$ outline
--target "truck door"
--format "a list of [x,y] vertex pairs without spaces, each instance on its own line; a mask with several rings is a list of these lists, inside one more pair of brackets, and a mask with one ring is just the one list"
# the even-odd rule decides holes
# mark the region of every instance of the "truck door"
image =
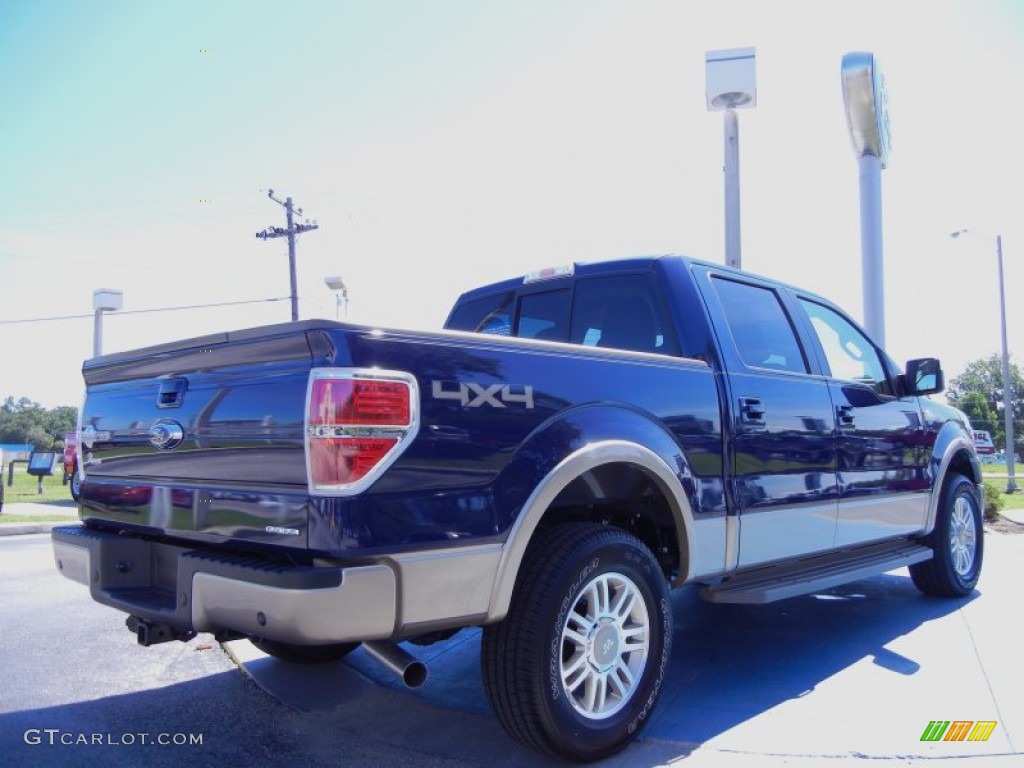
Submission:
[[776,288],[769,283],[701,269],[697,275],[721,349],[728,393],[734,509],[729,512],[740,517],[738,566],[743,567],[832,548],[835,536],[838,501],[833,407],[826,378],[812,373],[813,369]]
[[829,388],[835,409],[838,449],[839,510],[836,545],[863,543],[913,532],[922,528],[926,521],[929,482],[925,472],[930,452],[917,397],[897,397],[891,374],[883,357],[865,334],[839,312],[813,299],[802,297],[798,300],[805,312],[829,375]]

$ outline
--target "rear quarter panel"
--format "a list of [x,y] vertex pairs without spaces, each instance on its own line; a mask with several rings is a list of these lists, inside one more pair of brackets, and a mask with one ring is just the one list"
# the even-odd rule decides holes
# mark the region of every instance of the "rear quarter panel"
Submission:
[[377,331],[334,338],[334,364],[410,371],[416,376],[421,396],[421,426],[417,438],[371,489],[354,499],[319,499],[310,521],[310,546],[314,549],[357,548],[399,550],[423,545],[504,539],[531,492],[562,459],[589,443],[610,439],[634,441],[655,451],[678,474],[696,516],[724,516],[721,418],[714,376],[706,364],[692,360],[459,333],[424,335]]

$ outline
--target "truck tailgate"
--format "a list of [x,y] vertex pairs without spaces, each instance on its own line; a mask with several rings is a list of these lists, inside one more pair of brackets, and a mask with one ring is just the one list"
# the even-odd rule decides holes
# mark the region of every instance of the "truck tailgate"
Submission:
[[328,341],[316,328],[330,323],[299,323],[210,336],[88,360],[82,369],[87,389],[80,430],[83,472],[82,517],[86,519],[155,529],[184,538],[223,541],[225,537],[260,544],[306,545],[308,490],[304,456],[303,419],[309,370]]

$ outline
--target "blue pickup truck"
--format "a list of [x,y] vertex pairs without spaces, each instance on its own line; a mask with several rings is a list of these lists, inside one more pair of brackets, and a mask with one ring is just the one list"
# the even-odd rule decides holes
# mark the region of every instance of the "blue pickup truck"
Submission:
[[231,332],[90,359],[84,365],[87,394],[80,423],[81,524],[53,530],[56,564],[64,575],[88,587],[93,599],[128,613],[127,624],[143,646],[209,631],[221,639],[246,637],[273,656],[312,663],[337,659],[360,644],[416,684],[425,672],[397,642],[430,643],[469,626],[483,626],[482,673],[494,711],[512,738],[539,750],[579,762],[602,758],[625,746],[649,718],[663,682],[673,634],[669,589],[692,583],[711,602],[762,603],[821,590],[907,565],[917,588],[930,595],[958,597],[973,591],[981,569],[980,469],[968,423],[960,412],[923,396],[941,391],[944,374],[935,358],[912,360],[901,370],[840,309],[818,296],[740,271],[676,256],[572,265],[477,289],[460,296],[441,333],[381,330],[317,320]]

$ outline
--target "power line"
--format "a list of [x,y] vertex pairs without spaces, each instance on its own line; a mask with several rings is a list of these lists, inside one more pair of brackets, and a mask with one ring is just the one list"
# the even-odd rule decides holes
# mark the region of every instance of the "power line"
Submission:
[[[252,300],[225,302],[168,307],[117,311],[118,315],[153,313],[158,312],[191,310],[196,309],[234,306],[285,301],[291,298],[286,296]],[[22,324],[80,319],[94,317],[93,313],[24,319],[0,320],[0,325]]]

